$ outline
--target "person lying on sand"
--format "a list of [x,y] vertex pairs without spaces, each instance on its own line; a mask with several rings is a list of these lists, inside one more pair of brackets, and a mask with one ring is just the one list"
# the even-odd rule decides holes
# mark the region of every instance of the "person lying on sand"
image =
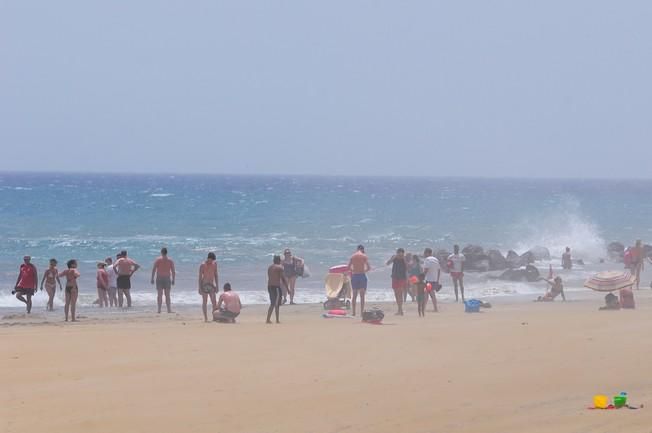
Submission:
[[621,307],[620,303],[617,296],[616,296],[612,293],[608,293],[605,297],[605,306],[599,308],[599,310],[619,310]]
[[547,291],[545,295],[537,298],[536,302],[549,302],[553,301],[559,295],[561,295],[563,301],[566,301],[565,295],[563,291],[563,283],[561,277],[558,276],[551,280],[543,278],[541,279],[545,281],[551,286],[549,291]]

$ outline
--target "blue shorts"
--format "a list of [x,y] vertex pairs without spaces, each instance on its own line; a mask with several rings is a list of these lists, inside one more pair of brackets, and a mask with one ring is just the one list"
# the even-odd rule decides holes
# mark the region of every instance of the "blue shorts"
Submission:
[[366,274],[352,274],[351,279],[351,286],[353,290],[359,290],[361,289],[366,290],[367,288],[367,279]]

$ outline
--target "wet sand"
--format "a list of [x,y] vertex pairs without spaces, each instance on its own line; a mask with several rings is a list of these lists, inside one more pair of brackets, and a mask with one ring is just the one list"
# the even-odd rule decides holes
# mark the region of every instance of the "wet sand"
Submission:
[[[35,314],[30,320],[18,315],[0,320],[1,355],[0,360],[0,429],[4,432],[326,432],[474,432],[650,432],[652,428],[652,386],[647,363],[652,357],[652,291],[636,291],[638,310],[598,312],[602,298],[598,293],[579,301],[552,304],[493,301],[494,307],[480,314],[464,314],[461,305],[443,304],[440,313],[418,318],[415,304],[408,304],[406,317],[394,317],[392,305],[383,306],[388,315],[383,326],[366,325],[349,319],[322,319],[320,305],[283,306],[280,325],[265,325],[263,306],[246,307],[238,325],[203,324],[200,308],[184,308],[176,314],[159,316],[148,312],[99,314],[94,310],[80,312],[80,323],[63,324],[60,315]],[[595,393],[615,394],[627,390],[631,403],[647,406],[640,410],[587,411]]]

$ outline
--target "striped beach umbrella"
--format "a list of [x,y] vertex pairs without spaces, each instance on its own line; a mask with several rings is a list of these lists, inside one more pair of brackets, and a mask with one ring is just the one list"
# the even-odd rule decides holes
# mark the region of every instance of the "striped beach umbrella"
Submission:
[[616,291],[627,287],[631,287],[637,279],[628,272],[616,271],[607,271],[603,272],[599,272],[587,280],[583,286],[599,292],[607,292]]

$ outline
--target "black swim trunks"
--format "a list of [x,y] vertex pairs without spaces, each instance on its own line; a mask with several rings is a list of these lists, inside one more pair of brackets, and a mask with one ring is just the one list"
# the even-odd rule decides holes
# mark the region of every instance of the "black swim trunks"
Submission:
[[156,280],[156,288],[159,290],[170,290],[171,288],[171,278],[169,277],[157,277]]
[[275,305],[279,302],[282,295],[281,287],[277,286],[268,286],[268,291],[271,305]]
[[128,290],[131,288],[130,277],[129,275],[119,275],[117,278],[117,288],[119,289]]
[[33,296],[35,292],[35,289],[31,288],[29,288],[17,287],[15,290],[16,293],[28,296]]

